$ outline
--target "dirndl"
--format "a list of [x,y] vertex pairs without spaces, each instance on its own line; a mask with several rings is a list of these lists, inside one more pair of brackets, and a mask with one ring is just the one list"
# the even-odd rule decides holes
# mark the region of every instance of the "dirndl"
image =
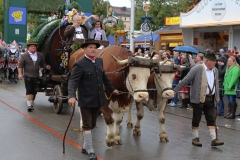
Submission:
[[178,92],[185,93],[189,93],[189,87],[185,87],[183,88]]

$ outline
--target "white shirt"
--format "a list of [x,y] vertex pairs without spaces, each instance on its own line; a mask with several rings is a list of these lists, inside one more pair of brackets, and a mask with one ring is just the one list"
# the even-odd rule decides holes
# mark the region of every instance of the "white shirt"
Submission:
[[[208,82],[208,84],[211,90],[213,89],[212,95],[213,94],[215,93],[215,87],[213,86],[214,82],[214,71],[213,70],[215,69],[210,70],[208,69],[204,63],[203,63],[205,68],[207,80]],[[208,87],[207,86],[206,95],[209,95],[209,91],[210,92]]]
[[31,54],[28,50],[28,54],[29,53],[31,58],[32,58],[33,61],[37,61],[37,57],[38,58],[36,51],[34,54]]
[[[76,38],[79,39],[84,39],[84,35],[82,33],[80,34],[76,34]],[[80,26],[76,28],[75,27],[75,32],[82,32],[82,28]]]

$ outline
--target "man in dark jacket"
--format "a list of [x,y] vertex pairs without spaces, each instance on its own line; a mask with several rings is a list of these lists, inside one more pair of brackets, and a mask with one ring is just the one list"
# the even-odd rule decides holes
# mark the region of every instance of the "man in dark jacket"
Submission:
[[219,92],[219,97],[220,99],[218,103],[218,114],[219,116],[223,116],[224,114],[224,109],[223,94],[223,89],[222,91],[223,85],[224,77],[226,70],[227,63],[227,59],[225,57],[221,57],[219,58],[218,59],[218,73],[219,89],[220,87]]
[[100,107],[105,105],[106,103],[103,83],[106,88],[114,94],[119,94],[117,90],[112,86],[103,69],[103,62],[101,58],[96,57],[96,48],[100,48],[100,44],[92,39],[87,39],[86,42],[81,45],[85,52],[85,56],[74,64],[72,73],[68,83],[69,103],[74,109],[76,101],[76,89],[78,89],[78,105],[80,108],[81,113],[83,122],[83,127],[84,133],[83,131],[84,142],[82,152],[88,154],[91,160],[97,159],[93,149],[92,142],[92,138],[91,129],[95,129],[97,117],[100,111]]
[[50,66],[45,64],[44,57],[42,54],[36,51],[37,43],[35,42],[31,42],[27,45],[28,47],[28,51],[21,55],[21,56],[18,68],[18,77],[21,81],[23,78],[23,70],[24,72],[24,79],[26,91],[27,104],[28,108],[27,108],[29,112],[33,110],[34,110],[33,103],[34,94],[36,94],[35,91],[36,87],[36,83],[38,79],[39,75],[39,66],[43,68],[49,69],[51,68]]

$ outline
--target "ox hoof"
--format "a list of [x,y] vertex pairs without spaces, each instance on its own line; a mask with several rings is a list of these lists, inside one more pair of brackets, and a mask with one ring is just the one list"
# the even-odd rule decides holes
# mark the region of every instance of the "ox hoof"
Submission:
[[134,129],[133,131],[133,135],[137,136],[141,136],[141,131],[138,129]]
[[121,139],[119,140],[115,140],[115,145],[122,145],[122,143]]
[[113,138],[109,136],[106,136],[106,145],[109,147],[114,146],[115,142],[114,136]]
[[132,122],[128,122],[127,125],[128,128],[133,128],[133,123]]
[[114,142],[106,142],[106,145],[109,147],[114,146]]
[[169,142],[168,137],[167,135],[164,135],[160,136],[160,142]]

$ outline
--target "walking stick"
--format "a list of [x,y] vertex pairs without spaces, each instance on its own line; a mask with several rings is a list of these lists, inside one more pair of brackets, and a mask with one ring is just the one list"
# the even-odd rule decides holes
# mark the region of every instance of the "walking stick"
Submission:
[[216,123],[217,118],[218,114],[218,107],[216,102],[215,111],[216,109],[215,122],[215,129],[216,135],[216,139],[218,139],[218,131]]
[[74,106],[70,119],[70,121],[69,122],[66,130],[63,138],[63,153],[65,153],[65,141],[66,135],[72,120],[74,114],[75,108]]

